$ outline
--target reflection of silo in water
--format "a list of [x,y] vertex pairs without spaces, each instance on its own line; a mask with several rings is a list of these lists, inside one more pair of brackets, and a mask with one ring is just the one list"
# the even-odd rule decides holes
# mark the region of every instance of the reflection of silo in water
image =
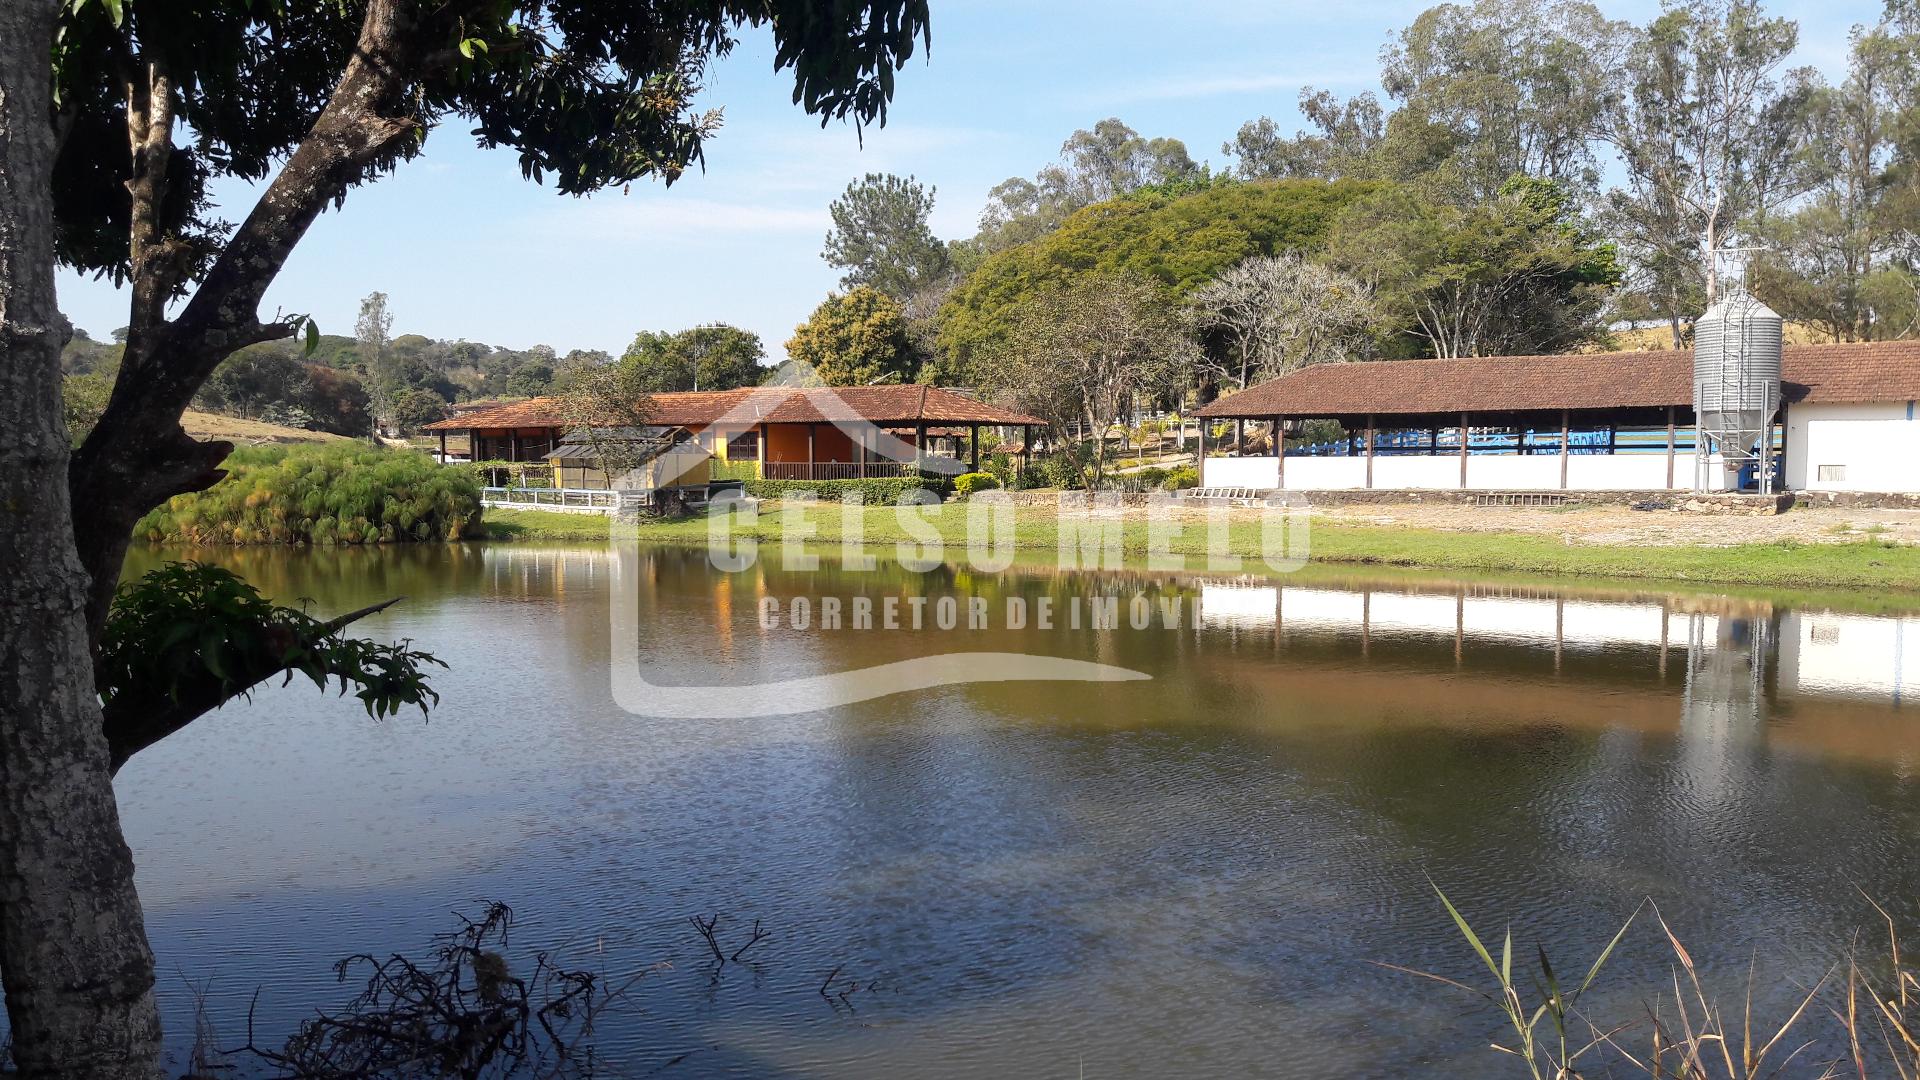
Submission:
[[1682,756],[1702,795],[1725,791],[1719,782],[1732,747],[1757,742],[1762,734],[1767,702],[1767,673],[1774,660],[1777,638],[1773,616],[1713,615],[1698,611],[1687,614],[1689,649],[1680,728]]

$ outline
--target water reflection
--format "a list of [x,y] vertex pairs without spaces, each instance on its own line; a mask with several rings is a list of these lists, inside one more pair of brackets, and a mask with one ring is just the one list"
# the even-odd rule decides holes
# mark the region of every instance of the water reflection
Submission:
[[[1470,977],[1473,968],[1426,885],[1432,874],[1473,916],[1575,960],[1591,956],[1640,897],[1656,896],[1709,974],[1740,980],[1755,944],[1781,987],[1818,971],[1864,918],[1854,881],[1910,922],[1920,917],[1918,734],[1902,699],[1909,617],[1868,615],[1794,597],[1366,578],[1331,572],[1273,580],[1057,572],[1033,565],[985,576],[963,567],[791,570],[774,557],[743,574],[714,574],[700,551],[643,550],[618,574],[604,549],[418,548],[366,552],[216,551],[279,599],[311,597],[327,612],[405,593],[367,632],[414,639],[450,661],[435,719],[375,722],[307,687],[271,688],[135,758],[118,783],[163,972],[170,1030],[189,1030],[182,976],[214,979],[216,1020],[234,1033],[258,984],[264,1029],[340,996],[328,964],[348,952],[413,948],[476,897],[509,900],[525,920],[518,940],[623,972],[671,960],[646,980],[636,1011],[601,1027],[617,1075],[641,1075],[690,1052],[671,1072],[693,1076],[979,1076],[1040,1074],[1402,1077],[1489,1074],[1491,1029],[1469,1003],[1368,967],[1374,958]],[[1148,683],[953,686],[765,721],[653,721],[613,707],[610,664],[633,658],[664,683],[743,682],[880,663],[933,650],[1028,650],[1140,669]],[[1178,628],[1007,627],[886,632],[763,624],[765,597],[953,597],[1054,602],[1139,594],[1182,603]],[[777,933],[758,966],[712,979],[684,917],[718,911],[763,920]],[[1670,961],[1656,941],[1624,944],[1597,1009],[1632,1016]],[[631,658],[611,655],[610,588],[631,581],[645,614]],[[877,985],[850,1016],[818,995],[821,976],[838,965]]]

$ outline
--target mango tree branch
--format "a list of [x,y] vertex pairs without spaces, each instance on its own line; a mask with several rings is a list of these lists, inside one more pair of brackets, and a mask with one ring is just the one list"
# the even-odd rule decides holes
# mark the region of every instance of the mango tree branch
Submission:
[[383,718],[411,705],[425,712],[438,696],[427,684],[425,668],[442,662],[403,643],[389,644],[341,636],[345,627],[400,602],[396,597],[321,622],[296,609],[275,605],[228,571],[201,564],[175,562],[119,590],[97,667],[112,769],[116,771],[136,753],[276,676],[304,675],[323,689],[336,682],[342,695],[351,687],[371,717]]
[[[178,419],[213,369],[234,350],[289,333],[286,323],[263,324],[258,317],[259,302],[306,231],[328,204],[338,202],[367,169],[391,158],[421,125],[407,110],[409,88],[418,82],[434,33],[406,0],[370,0],[352,58],[312,127],[222,251],[176,321],[134,319],[118,379],[102,417],[73,458],[69,474],[78,549],[92,580],[88,612],[89,632],[98,648],[133,527],[143,514],[173,495],[204,489],[223,477],[218,467],[231,449],[227,444],[201,444],[185,436]],[[169,278],[174,259],[141,259],[140,214],[136,214],[134,295],[161,310],[176,278]],[[163,139],[171,120],[164,124],[130,115],[130,138]],[[439,8],[428,17],[444,21],[457,4]],[[149,109],[168,94],[146,94]]]

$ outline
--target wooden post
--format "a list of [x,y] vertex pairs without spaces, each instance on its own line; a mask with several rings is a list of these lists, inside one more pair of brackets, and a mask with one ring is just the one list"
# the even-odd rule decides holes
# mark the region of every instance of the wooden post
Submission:
[[1284,418],[1277,416],[1274,419],[1274,428],[1273,441],[1277,462],[1277,478],[1278,484],[1281,489],[1286,488],[1285,473],[1284,427]]
[[1563,490],[1568,489],[1569,467],[1570,411],[1564,408],[1561,412],[1560,439],[1559,487]]
[[511,429],[509,433],[509,460],[516,462],[520,460],[520,445],[518,429]]
[[926,439],[926,425],[924,419],[915,423],[915,447],[913,467],[916,477],[921,472],[925,455],[924,450]]
[[1672,489],[1675,484],[1676,428],[1675,417],[1675,407],[1670,405],[1666,409],[1666,489]]
[[970,472],[980,472],[980,428],[978,424],[970,425]]
[[1429,429],[1428,456],[1438,456],[1438,426]]
[[1459,457],[1460,479],[1459,487],[1465,490],[1468,486],[1469,428],[1469,414],[1463,411],[1460,415],[1460,446]]
[[1244,418],[1235,419],[1235,440],[1233,452],[1235,456],[1245,456],[1245,422]]
[[807,453],[808,475],[809,480],[818,479],[816,460],[816,434],[817,424],[809,423],[807,429]]
[[757,426],[757,457],[756,462],[759,478],[763,480],[768,479],[766,466],[768,457],[768,425],[762,423]]
[[[439,444],[440,460],[441,464],[447,464],[447,435],[444,429],[439,432]],[[471,435],[470,437],[470,461],[471,459]]]
[[1021,470],[1024,474],[1030,467],[1031,462],[1032,446],[1035,437],[1033,429],[1029,426],[1022,425],[1023,437],[1021,459]]
[[1196,453],[1196,469],[1199,479],[1199,486],[1205,488],[1207,484],[1205,475],[1206,445],[1206,440],[1209,423],[1208,418],[1200,417],[1197,426]]
[[1366,444],[1365,486],[1370,489],[1373,487],[1373,479],[1376,435],[1374,415],[1368,414],[1366,421],[1365,437]]

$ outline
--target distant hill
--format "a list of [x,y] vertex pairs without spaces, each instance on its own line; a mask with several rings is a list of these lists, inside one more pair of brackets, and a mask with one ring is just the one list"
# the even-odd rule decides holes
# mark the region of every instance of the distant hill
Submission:
[[[1672,336],[1668,326],[1656,326],[1612,331],[1612,343],[1608,348],[1624,351],[1659,351],[1672,349]],[[1828,343],[1832,338],[1805,324],[1789,322],[1784,325],[1783,334],[1785,343],[1795,345]]]
[[188,409],[180,421],[187,434],[199,440],[223,440],[243,445],[343,442],[350,441],[347,437],[331,433],[306,430]]

